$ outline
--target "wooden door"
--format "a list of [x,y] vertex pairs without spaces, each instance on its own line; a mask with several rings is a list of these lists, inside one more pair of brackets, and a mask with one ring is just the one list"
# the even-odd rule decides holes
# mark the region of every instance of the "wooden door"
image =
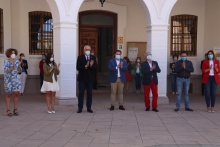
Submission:
[[79,39],[79,55],[82,55],[84,53],[84,49],[83,51],[85,45],[90,45],[91,47],[91,52],[94,52],[94,54],[97,58],[98,46],[98,32],[96,28],[82,28],[81,30],[80,28]]

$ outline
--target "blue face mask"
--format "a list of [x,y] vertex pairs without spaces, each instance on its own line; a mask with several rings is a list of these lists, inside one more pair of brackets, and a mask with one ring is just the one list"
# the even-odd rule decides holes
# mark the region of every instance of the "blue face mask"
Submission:
[[121,56],[120,55],[116,55],[115,58],[119,60]]
[[54,58],[51,57],[50,60],[52,63],[54,60]]
[[211,54],[209,55],[208,56],[209,59],[213,59],[213,55]]
[[43,55],[42,60],[45,60],[45,57]]
[[87,56],[90,55],[90,51],[85,51],[85,53]]
[[186,61],[187,57],[182,57],[180,58],[184,61]]

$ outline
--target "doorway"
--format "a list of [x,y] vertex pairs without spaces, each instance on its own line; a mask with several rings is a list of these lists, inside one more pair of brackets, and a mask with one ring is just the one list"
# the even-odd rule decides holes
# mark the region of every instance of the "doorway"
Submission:
[[85,45],[90,45],[92,50],[91,50],[97,58],[98,59],[97,78],[97,87],[104,87],[109,85],[108,80],[108,62],[113,56],[114,51],[117,49],[117,14],[115,13],[103,11],[84,11],[79,13],[79,55],[83,54],[83,49]]

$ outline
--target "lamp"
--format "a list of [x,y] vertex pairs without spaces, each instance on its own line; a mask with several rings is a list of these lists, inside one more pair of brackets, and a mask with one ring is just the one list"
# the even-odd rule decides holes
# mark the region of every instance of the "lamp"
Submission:
[[106,0],[99,0],[101,4],[101,7],[103,7],[103,5],[105,1]]

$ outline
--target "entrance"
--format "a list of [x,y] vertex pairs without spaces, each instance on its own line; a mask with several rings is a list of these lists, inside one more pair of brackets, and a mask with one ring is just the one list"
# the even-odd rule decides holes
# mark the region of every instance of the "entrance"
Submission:
[[111,12],[101,11],[85,11],[79,13],[79,54],[83,54],[83,49],[85,45],[90,45],[92,50],[90,51],[96,56],[98,60],[97,77],[97,81],[98,83],[97,88],[102,87],[108,87],[109,83],[107,82],[108,74],[108,63],[109,59],[111,59],[113,54],[116,49],[117,45],[117,14]]

